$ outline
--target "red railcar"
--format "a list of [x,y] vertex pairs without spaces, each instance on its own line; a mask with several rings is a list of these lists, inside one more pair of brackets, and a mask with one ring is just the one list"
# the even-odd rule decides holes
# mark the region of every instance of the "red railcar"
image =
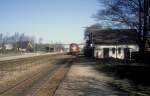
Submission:
[[74,55],[75,55],[79,54],[80,50],[79,45],[75,43],[71,43],[73,44],[70,44],[69,50],[69,54]]

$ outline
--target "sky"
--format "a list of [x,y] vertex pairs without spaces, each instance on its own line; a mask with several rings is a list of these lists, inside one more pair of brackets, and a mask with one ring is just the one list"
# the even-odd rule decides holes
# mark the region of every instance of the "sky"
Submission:
[[83,36],[85,27],[93,24],[97,22],[92,18],[91,18],[93,14],[97,13],[96,12],[100,7],[97,1],[98,0],[0,0],[0,33],[4,33],[9,35],[12,34],[16,32],[25,33],[26,35],[33,36],[37,39],[41,37],[42,38],[44,43],[56,42],[67,43],[74,43],[72,42],[78,43],[83,42]]

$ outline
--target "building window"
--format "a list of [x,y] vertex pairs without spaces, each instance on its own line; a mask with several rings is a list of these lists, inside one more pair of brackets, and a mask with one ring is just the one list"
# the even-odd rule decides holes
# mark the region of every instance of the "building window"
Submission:
[[115,54],[115,48],[112,48],[112,53]]
[[121,48],[118,48],[118,54],[121,54]]

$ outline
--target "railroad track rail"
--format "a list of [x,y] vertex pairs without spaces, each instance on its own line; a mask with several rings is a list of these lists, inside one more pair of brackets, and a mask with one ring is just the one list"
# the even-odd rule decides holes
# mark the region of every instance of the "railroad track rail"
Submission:
[[46,58],[47,56],[52,57],[57,56],[59,54],[55,54],[53,55],[49,55],[39,56],[29,57],[16,59],[8,60],[0,61],[0,65],[6,64],[4,65],[8,64],[12,64],[10,65],[15,64],[16,64],[24,62],[26,63],[35,61],[34,62],[37,60]]
[[30,96],[54,96],[57,89],[60,85],[62,81],[63,81],[69,70],[71,65],[72,65],[73,61],[72,59],[68,64],[64,65],[61,67],[55,72],[54,73],[47,81],[47,82],[42,86],[32,95]]
[[55,57],[59,55],[57,54],[53,54],[55,55],[48,55],[40,56],[36,56],[28,58],[23,58],[10,60],[0,61],[0,79],[2,79],[5,75],[5,73],[12,73],[19,70],[21,71],[25,71],[29,69],[30,69],[30,67],[41,64],[43,61],[47,61],[48,63],[48,60],[57,59]]
[[61,81],[67,73],[73,60],[71,59],[67,60],[63,60],[65,61],[58,63],[60,64],[54,64],[41,71],[41,70],[27,78],[15,84],[14,85],[7,88],[2,91],[0,91],[0,96],[53,96],[53,95],[55,92]]

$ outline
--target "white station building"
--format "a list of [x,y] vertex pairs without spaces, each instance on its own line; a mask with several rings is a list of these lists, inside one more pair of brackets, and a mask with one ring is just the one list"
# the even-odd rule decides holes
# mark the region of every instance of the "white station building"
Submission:
[[138,38],[136,30],[132,29],[110,29],[108,30],[98,30],[91,33],[92,35],[92,44],[94,48],[94,57],[97,58],[115,58],[122,59],[131,58],[131,52],[134,52],[139,51],[138,41],[137,36]]

